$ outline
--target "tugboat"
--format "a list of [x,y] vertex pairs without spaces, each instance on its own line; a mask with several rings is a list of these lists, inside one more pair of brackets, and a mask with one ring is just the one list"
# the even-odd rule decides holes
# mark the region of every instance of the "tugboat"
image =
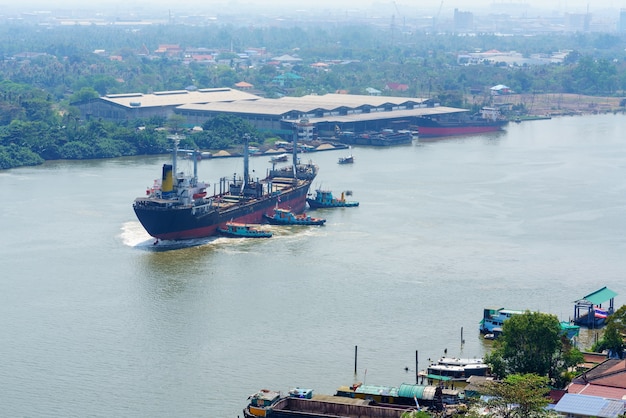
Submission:
[[222,234],[230,237],[243,238],[269,238],[273,236],[272,232],[258,229],[257,227],[253,225],[231,222],[227,222],[225,228],[218,228],[218,231]]
[[354,163],[354,157],[351,155],[350,155],[346,157],[340,157],[338,161],[338,164],[350,164]]
[[311,208],[324,208],[347,207],[354,207],[359,206],[359,201],[347,201],[345,198],[345,192],[342,193],[340,198],[334,198],[332,192],[327,190],[317,189],[314,196],[309,195],[306,200]]
[[[311,162],[307,164],[298,164],[296,152],[293,153],[293,166],[286,167],[284,171],[273,170],[263,179],[250,177],[248,167],[249,137],[244,135],[244,176],[238,179],[235,174],[230,180],[223,176],[213,189],[220,189],[212,195],[206,194],[211,184],[198,181],[197,170],[197,158],[193,158],[194,167],[193,176],[177,171],[177,153],[191,151],[178,149],[181,137],[173,135],[172,140],[174,144],[172,164],[163,164],[162,178],[154,181],[154,185],[147,190],[146,196],[135,199],[133,208],[138,219],[149,234],[158,240],[179,240],[208,237],[217,234],[219,227],[224,228],[227,222],[258,224],[263,220],[263,215],[271,212],[275,207],[291,209],[297,213],[304,211],[310,186],[319,168]],[[294,134],[294,151],[296,147],[297,135]]]
[[297,215],[285,209],[275,208],[274,213],[270,215],[264,214],[265,219],[271,224],[278,225],[324,225],[326,219],[312,217],[304,213]]
[[[354,163],[354,158],[352,153],[350,151],[350,154],[348,156],[344,157],[340,157],[338,160],[338,164],[350,164]],[[351,147],[350,148],[351,150]]]

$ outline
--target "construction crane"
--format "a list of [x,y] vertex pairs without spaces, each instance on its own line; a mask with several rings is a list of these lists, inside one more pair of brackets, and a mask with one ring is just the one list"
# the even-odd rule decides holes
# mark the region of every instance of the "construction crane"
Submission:
[[444,1],[442,0],[441,1],[438,11],[434,19],[433,20],[433,28],[434,30],[438,30],[438,23],[439,19],[442,9]]
[[399,18],[402,17],[402,32],[405,33],[406,31],[406,27],[405,20],[404,16],[401,16],[399,9],[396,2],[394,0],[393,3],[396,13]]

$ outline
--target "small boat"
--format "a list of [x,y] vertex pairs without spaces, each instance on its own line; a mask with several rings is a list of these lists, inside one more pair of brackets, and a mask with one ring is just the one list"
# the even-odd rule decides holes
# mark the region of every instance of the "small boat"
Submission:
[[304,213],[296,215],[292,212],[285,209],[275,208],[273,215],[264,214],[264,218],[271,224],[278,225],[323,225],[326,221],[326,219],[312,217]]
[[[480,322],[479,327],[479,331],[483,334],[485,339],[496,339],[501,335],[504,322],[515,315],[520,315],[525,313],[525,311],[517,310],[512,310],[501,308],[485,308],[483,314],[483,318]],[[566,336],[569,340],[579,335],[580,326],[566,321],[560,321],[561,334]]]
[[338,164],[350,164],[354,163],[354,157],[351,155],[350,155],[346,157],[340,157],[338,160]]
[[[354,163],[354,158],[352,154],[352,152],[350,152],[350,153],[348,156],[344,157],[340,157],[338,160],[338,164],[350,164]],[[351,150],[351,147],[348,148]]]
[[345,192],[342,193],[340,198],[334,198],[331,191],[325,190],[317,189],[314,196],[310,198],[311,194],[307,198],[307,202],[311,208],[323,208],[346,207],[354,207],[359,206],[359,201],[347,201],[345,198]]
[[246,224],[231,222],[227,222],[224,228],[218,228],[218,231],[223,234],[230,237],[253,238],[267,238],[272,237],[272,233],[268,231],[259,230],[255,225]]
[[288,154],[284,153],[282,154],[271,157],[270,161],[271,163],[286,162],[288,161]]
[[525,311],[517,310],[512,310],[501,308],[497,309],[491,308],[485,308],[483,314],[483,318],[480,322],[479,331],[484,334],[495,334],[496,337],[502,330],[503,323],[514,315],[523,314]]
[[244,410],[244,417],[248,418],[257,417],[267,417],[271,412],[271,407],[278,402],[281,398],[280,392],[264,389],[263,389],[249,396],[248,398],[250,402],[248,406]]
[[450,380],[455,381],[463,381],[472,376],[486,376],[489,372],[489,366],[480,359],[467,359],[448,357],[442,357],[436,362],[429,365],[425,374],[422,371],[422,376],[432,380],[437,380],[446,381]]

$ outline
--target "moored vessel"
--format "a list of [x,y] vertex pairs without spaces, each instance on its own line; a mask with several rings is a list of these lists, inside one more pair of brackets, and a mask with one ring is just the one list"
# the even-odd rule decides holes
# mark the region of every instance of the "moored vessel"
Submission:
[[[513,310],[501,308],[485,308],[483,311],[483,317],[479,324],[479,331],[483,334],[485,334],[485,339],[496,339],[502,332],[504,322],[514,316],[523,314],[527,311],[517,310]],[[579,335],[580,326],[566,321],[560,321],[561,334],[566,336],[569,340]]]
[[471,376],[486,376],[490,370],[489,366],[481,359],[460,358],[448,357],[441,357],[438,361],[433,363],[428,366],[425,372],[420,372],[421,376],[425,377],[431,381],[465,381]]
[[335,198],[331,191],[327,190],[317,189],[314,195],[306,198],[307,202],[311,208],[324,208],[347,207],[354,207],[359,206],[359,201],[349,201],[345,199],[345,192],[342,193],[340,198]]
[[382,147],[389,146],[408,144],[412,143],[413,137],[412,132],[407,130],[397,131],[389,129],[385,129],[377,132],[370,132],[356,133],[348,131],[339,133],[338,140],[343,143],[353,145],[376,146]]
[[[350,151],[350,154],[345,157],[340,157],[338,160],[338,164],[350,164],[354,163],[354,157],[352,153]],[[350,148],[351,150],[351,147]]]
[[243,409],[244,418],[264,417],[279,418],[293,418],[297,417],[318,418],[362,417],[375,418],[401,418],[405,412],[415,411],[417,408],[415,404],[405,405],[379,404],[369,399],[357,399],[344,396],[324,395],[314,395],[311,390],[291,390],[287,396],[280,396],[279,392],[264,389],[249,397],[250,403]]
[[502,117],[497,109],[488,107],[484,107],[479,114],[470,116],[463,114],[456,114],[418,117],[415,122],[418,132],[418,137],[425,138],[473,134],[498,131],[508,124],[508,121]]
[[248,137],[244,137],[244,175],[239,178],[235,175],[230,179],[223,177],[214,187],[215,193],[208,195],[210,184],[198,181],[197,168],[197,159],[193,158],[194,167],[192,175],[177,171],[177,156],[180,137],[173,136],[174,147],[172,155],[172,164],[164,164],[161,179],[154,180],[154,185],[147,190],[146,196],[135,199],[133,207],[137,217],[146,231],[157,240],[179,240],[208,237],[214,235],[229,222],[249,224],[258,224],[262,222],[264,214],[271,213],[275,207],[286,208],[298,213],[305,209],[307,196],[310,186],[319,168],[311,162],[299,165],[295,151],[293,157],[293,165],[282,170],[270,170],[268,175],[262,179],[249,177],[248,164]]
[[287,209],[275,208],[273,214],[264,214],[264,218],[271,224],[278,225],[324,225],[327,219],[312,217],[305,213],[299,214],[295,214]]
[[259,229],[254,225],[245,224],[232,222],[227,222],[224,228],[218,228],[218,231],[225,236],[241,238],[269,238],[273,236],[272,232]]

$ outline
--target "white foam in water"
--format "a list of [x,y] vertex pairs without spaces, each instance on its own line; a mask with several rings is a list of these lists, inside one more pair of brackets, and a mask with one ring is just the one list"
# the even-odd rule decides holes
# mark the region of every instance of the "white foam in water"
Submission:
[[145,244],[151,245],[154,243],[155,239],[148,234],[138,221],[133,222],[127,222],[122,225],[122,231],[120,235],[124,244],[133,247],[147,245]]

